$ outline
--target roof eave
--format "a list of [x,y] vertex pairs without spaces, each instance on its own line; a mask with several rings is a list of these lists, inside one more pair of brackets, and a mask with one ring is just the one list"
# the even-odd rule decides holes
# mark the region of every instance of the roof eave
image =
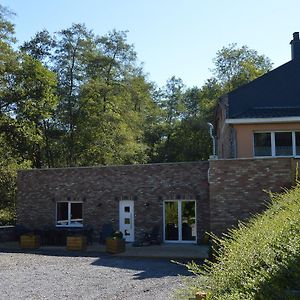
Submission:
[[300,122],[300,116],[295,116],[291,117],[283,117],[263,118],[229,118],[225,120],[225,123],[228,124],[253,124],[272,123],[289,123]]

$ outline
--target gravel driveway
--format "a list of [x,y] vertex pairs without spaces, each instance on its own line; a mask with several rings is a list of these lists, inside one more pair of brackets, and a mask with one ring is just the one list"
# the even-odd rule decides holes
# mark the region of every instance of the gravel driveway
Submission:
[[172,295],[173,291],[179,287],[181,281],[178,274],[184,275],[188,275],[184,267],[174,264],[167,260],[155,259],[136,259],[112,257],[105,255],[94,257],[51,255],[14,253],[0,253],[0,299],[102,299],[116,299],[120,300],[125,299],[173,299]]

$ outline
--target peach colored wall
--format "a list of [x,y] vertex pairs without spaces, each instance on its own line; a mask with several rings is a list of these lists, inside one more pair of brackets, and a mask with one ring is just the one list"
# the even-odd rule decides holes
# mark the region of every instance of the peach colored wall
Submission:
[[263,124],[234,124],[233,126],[236,130],[237,146],[237,158],[249,158],[254,156],[253,149],[253,131],[287,131],[300,130],[300,122],[296,123],[285,123]]

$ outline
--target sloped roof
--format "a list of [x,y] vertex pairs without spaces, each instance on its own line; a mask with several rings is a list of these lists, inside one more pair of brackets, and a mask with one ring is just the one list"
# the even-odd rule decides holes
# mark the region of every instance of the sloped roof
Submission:
[[228,105],[227,118],[233,119],[246,118],[262,118],[279,117],[300,116],[300,59],[294,59],[271,71],[249,83],[228,93]]

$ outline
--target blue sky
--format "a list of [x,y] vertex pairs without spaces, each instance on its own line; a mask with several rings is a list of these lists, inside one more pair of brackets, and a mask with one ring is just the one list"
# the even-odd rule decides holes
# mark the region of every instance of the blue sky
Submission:
[[161,86],[173,75],[182,78],[187,86],[201,86],[211,75],[210,69],[213,68],[213,59],[217,51],[230,43],[234,42],[240,45],[246,45],[269,57],[276,67],[290,60],[290,48],[289,44],[293,32],[300,31],[300,20],[299,16],[300,0],[243,0],[129,0],[6,0],[0,0],[1,4],[10,8],[17,14],[13,21],[16,25],[16,38],[21,42],[28,40],[38,31],[45,28],[52,32],[68,27],[73,23],[84,23],[97,34],[102,35],[113,29],[120,30],[128,30],[128,41],[134,45],[140,61],[144,63],[144,69],[149,75],[149,79]]

